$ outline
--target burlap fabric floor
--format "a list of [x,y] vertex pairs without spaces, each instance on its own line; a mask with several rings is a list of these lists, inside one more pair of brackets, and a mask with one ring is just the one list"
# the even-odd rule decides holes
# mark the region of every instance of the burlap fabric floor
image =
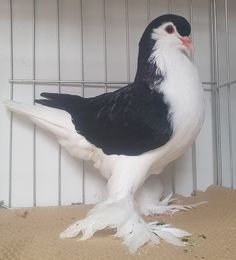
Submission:
[[136,254],[130,255],[126,247],[122,245],[121,240],[114,237],[112,230],[109,230],[97,233],[92,239],[85,241],[78,241],[78,238],[62,240],[58,238],[59,233],[76,220],[84,217],[90,207],[86,206],[53,207],[10,210],[0,210],[0,260],[16,260],[20,259],[25,260],[54,260],[107,259],[153,259],[157,260],[161,259],[168,260],[172,259],[176,260],[195,259],[208,260],[213,259],[232,260],[236,259],[236,191],[224,188],[212,186],[205,193],[200,193],[197,197],[183,198],[184,203],[190,203],[205,200],[209,202],[187,212],[180,212],[171,217],[162,217],[163,221],[190,232],[193,234],[189,239],[187,247],[175,247],[163,241],[158,246],[148,245],[142,247]]

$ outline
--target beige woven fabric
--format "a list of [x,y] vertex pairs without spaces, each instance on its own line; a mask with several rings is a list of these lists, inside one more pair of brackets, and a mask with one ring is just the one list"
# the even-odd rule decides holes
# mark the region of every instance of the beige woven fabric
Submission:
[[16,260],[20,259],[25,260],[62,260],[113,259],[140,259],[157,260],[161,259],[168,260],[172,259],[177,260],[194,259],[219,260],[232,260],[236,259],[236,191],[225,188],[212,186],[205,193],[200,193],[197,197],[185,198],[181,198],[186,203],[191,203],[208,199],[208,203],[187,212],[180,212],[171,217],[162,217],[161,219],[167,223],[171,223],[175,226],[183,229],[194,234],[189,239],[187,247],[176,247],[161,241],[161,245],[144,245],[136,254],[130,255],[126,247],[122,245],[121,240],[114,237],[112,230],[107,230],[96,234],[92,239],[85,241],[78,241],[78,238],[62,240],[58,238],[59,233],[65,229],[68,225],[85,216],[90,206],[47,207],[45,208],[32,208],[12,210],[0,210],[0,260]]

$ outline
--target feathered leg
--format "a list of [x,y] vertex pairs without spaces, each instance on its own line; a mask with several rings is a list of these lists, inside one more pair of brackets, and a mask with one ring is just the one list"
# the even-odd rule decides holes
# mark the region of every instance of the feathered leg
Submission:
[[172,228],[168,225],[162,225],[161,223],[157,222],[146,223],[142,217],[138,213],[133,195],[141,184],[145,181],[147,169],[139,162],[137,170],[137,163],[132,165],[125,161],[122,166],[118,162],[119,167],[114,166],[114,171],[108,182],[108,198],[103,202],[98,204],[90,211],[85,219],[78,221],[73,224],[59,236],[62,238],[76,237],[81,231],[83,235],[82,240],[92,237],[95,232],[107,228],[116,228],[116,236],[122,238],[124,242],[128,247],[131,252],[135,252],[140,247],[146,243],[151,243],[158,244],[161,238],[175,245],[182,246],[183,242],[177,238],[190,235],[190,234],[179,229]]
[[158,176],[156,175],[151,175],[146,181],[143,186],[140,187],[135,196],[135,198],[140,213],[146,216],[163,215],[172,215],[177,212],[180,211],[186,211],[204,203],[206,203],[205,201],[194,204],[185,205],[181,204],[177,204],[178,200],[174,198],[172,198],[172,193],[163,199],[161,199],[162,197],[163,187],[161,182]]

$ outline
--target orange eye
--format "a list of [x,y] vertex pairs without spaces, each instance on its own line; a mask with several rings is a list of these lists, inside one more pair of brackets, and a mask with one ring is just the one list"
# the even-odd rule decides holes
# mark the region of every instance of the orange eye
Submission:
[[168,25],[165,29],[165,31],[169,34],[170,34],[174,33],[174,29],[172,25]]

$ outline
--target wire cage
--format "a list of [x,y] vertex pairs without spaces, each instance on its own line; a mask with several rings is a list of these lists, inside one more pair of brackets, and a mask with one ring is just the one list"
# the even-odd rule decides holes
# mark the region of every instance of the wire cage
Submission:
[[[139,38],[146,25],[153,19],[164,13],[174,13],[185,16],[190,22],[192,27],[192,36],[196,49],[191,57],[199,70],[205,92],[207,106],[206,119],[202,130],[194,145],[180,158],[169,166],[161,176],[167,192],[172,191],[184,194],[206,189],[211,184],[223,185],[232,188],[236,187],[235,168],[236,158],[235,151],[236,143],[235,132],[236,122],[233,111],[236,104],[235,77],[236,61],[235,37],[235,20],[236,2],[232,0],[178,0],[172,1],[156,0],[33,0],[0,0],[0,7],[0,58],[0,100],[12,99],[22,102],[32,104],[42,91],[80,94],[85,97],[92,96],[116,89],[132,81],[135,73]],[[50,135],[42,131],[22,117],[8,113],[1,103],[0,108],[1,133],[0,138],[0,198],[9,207],[59,205],[67,205],[75,202],[84,203],[96,202],[99,193],[104,188],[105,182],[87,162],[75,160],[67,155]]]

